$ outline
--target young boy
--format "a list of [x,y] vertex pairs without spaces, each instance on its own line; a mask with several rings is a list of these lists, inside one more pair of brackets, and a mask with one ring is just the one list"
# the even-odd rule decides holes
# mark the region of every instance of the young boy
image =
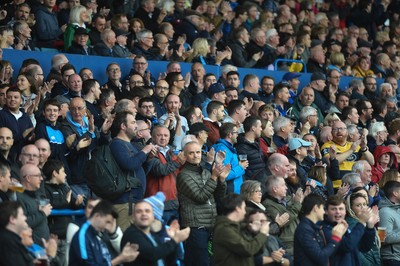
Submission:
[[[82,205],[83,199],[82,195],[78,195],[76,199],[72,199],[72,191],[66,182],[66,174],[64,170],[64,167],[61,161],[51,159],[47,161],[43,167],[43,172],[46,177],[45,188],[46,195],[54,209],[68,209],[80,207]],[[71,216],[48,216],[48,222],[49,228],[51,233],[57,235],[59,240],[58,243],[58,250],[57,255],[60,261],[65,261],[66,237],[67,226],[71,220]]]

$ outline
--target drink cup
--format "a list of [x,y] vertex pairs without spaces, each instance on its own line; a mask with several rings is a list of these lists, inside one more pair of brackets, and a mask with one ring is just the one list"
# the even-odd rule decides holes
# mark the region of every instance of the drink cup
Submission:
[[378,227],[378,234],[379,238],[382,243],[385,241],[386,235],[386,227]]
[[242,162],[247,160],[247,154],[240,154],[238,155],[239,161],[241,161]]
[[15,181],[11,181],[9,185],[9,189],[10,191],[22,193],[24,190],[24,188],[21,183]]

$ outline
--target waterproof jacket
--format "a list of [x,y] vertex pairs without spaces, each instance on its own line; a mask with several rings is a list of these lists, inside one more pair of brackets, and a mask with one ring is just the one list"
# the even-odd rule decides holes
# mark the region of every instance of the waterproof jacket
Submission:
[[214,229],[213,243],[214,253],[214,266],[220,266],[224,265],[229,266],[250,266],[254,265],[254,255],[258,253],[262,249],[267,238],[266,234],[258,233],[254,238],[247,238],[240,232],[241,228],[240,223],[229,220],[226,216],[218,216],[216,222]]
[[381,260],[388,260],[392,259],[398,261],[400,264],[400,235],[399,231],[400,225],[400,204],[396,204],[392,202],[386,197],[382,197],[382,198],[379,204],[380,211],[379,209],[380,220],[379,227],[386,227],[386,236],[385,240],[382,244],[381,251]]
[[243,176],[245,172],[244,168],[239,164],[238,155],[236,150],[231,143],[224,139],[220,139],[213,147],[214,147],[216,153],[219,151],[225,151],[225,160],[223,161],[224,165],[231,164],[231,170],[226,179],[227,183],[227,193],[233,193],[240,194],[240,188],[243,182]]
[[187,163],[183,167],[177,178],[177,189],[180,208],[181,226],[184,227],[204,227],[211,229],[214,225],[216,216],[217,216],[215,199],[221,198],[225,195],[226,187],[226,182],[214,181],[211,177],[211,172],[201,167]]

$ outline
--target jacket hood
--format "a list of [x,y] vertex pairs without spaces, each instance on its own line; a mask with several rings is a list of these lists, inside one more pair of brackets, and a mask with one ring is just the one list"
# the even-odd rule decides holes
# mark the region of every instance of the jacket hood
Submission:
[[393,203],[385,196],[386,197],[382,197],[379,203],[379,208],[387,207],[394,208],[400,208],[400,204],[397,204]]
[[379,165],[379,159],[382,155],[386,153],[390,154],[391,159],[390,160],[389,167],[390,167],[394,166],[397,170],[398,167],[398,164],[397,159],[394,153],[389,147],[385,146],[377,146],[375,149],[373,154],[375,162],[374,167],[375,165],[375,167]]

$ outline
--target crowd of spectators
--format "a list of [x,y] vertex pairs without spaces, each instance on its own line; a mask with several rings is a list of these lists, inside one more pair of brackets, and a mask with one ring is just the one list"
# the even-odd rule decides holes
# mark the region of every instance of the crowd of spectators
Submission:
[[[0,244],[8,248],[1,251],[0,264],[30,265],[44,258],[52,265],[212,265],[344,265],[400,265],[399,221],[397,211],[400,205],[400,114],[399,110],[400,40],[399,1],[279,1],[187,1],[179,0],[105,1],[87,0],[55,1],[15,0],[0,7],[0,49],[33,50],[55,49],[64,53],[52,54],[50,73],[44,73],[41,62],[28,56],[19,67],[0,55],[0,201]],[[108,146],[116,165],[127,175],[126,190],[113,197],[97,198],[88,181],[88,164],[103,146]],[[104,71],[107,82],[101,85],[90,68],[77,69],[68,59],[68,53],[111,57]],[[242,75],[238,67],[286,71],[280,81],[270,76]],[[52,210],[65,209],[85,209],[85,216],[81,222],[64,215],[50,215]],[[120,66],[112,57],[129,58],[133,68],[123,78]],[[150,66],[158,61],[169,61],[164,73],[153,73]],[[311,74],[306,86],[300,87],[299,78],[304,67]],[[206,72],[205,65],[221,65],[221,75]],[[347,87],[340,87],[341,76],[354,76]],[[180,62],[192,63],[190,73],[182,73]],[[274,69],[276,59],[299,60],[282,62]],[[377,78],[384,81],[377,87]]]

